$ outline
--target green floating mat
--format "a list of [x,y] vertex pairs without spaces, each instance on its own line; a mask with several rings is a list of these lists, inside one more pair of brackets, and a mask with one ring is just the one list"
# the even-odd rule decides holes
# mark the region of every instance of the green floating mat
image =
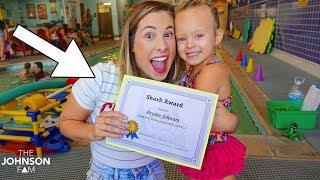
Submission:
[[270,54],[272,50],[272,49],[274,46],[275,41],[274,37],[275,33],[275,25],[272,31],[272,34],[270,38],[270,40],[266,48],[265,54]]
[[251,21],[248,19],[247,18],[244,22],[243,26],[243,30],[242,34],[243,38],[242,40],[244,43],[248,43],[249,39],[249,33],[251,26]]

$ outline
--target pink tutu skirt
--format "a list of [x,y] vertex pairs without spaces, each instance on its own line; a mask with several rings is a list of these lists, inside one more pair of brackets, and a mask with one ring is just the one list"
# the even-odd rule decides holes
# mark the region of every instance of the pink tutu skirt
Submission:
[[178,166],[182,173],[189,178],[193,179],[202,180],[218,180],[230,175],[238,175],[244,168],[244,162],[245,158],[246,146],[238,140],[232,136],[228,135],[228,139],[224,142],[220,143],[209,144],[206,151],[201,170],[199,170],[183,166]]

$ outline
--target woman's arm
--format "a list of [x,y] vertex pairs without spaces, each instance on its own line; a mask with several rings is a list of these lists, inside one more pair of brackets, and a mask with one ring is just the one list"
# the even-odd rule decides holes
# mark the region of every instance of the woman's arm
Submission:
[[60,116],[59,127],[60,127],[60,131],[66,136],[73,140],[78,141],[92,141],[93,139],[92,134],[91,136],[93,129],[92,131],[93,126],[86,122],[91,112],[91,111],[85,109],[80,106],[76,101],[73,95],[71,94],[70,94],[63,110]]
[[113,111],[111,112],[105,112],[101,113],[95,120],[95,124],[90,124],[86,121],[91,113],[91,111],[85,109],[80,106],[77,102],[71,92],[68,98],[68,100],[65,105],[64,109],[61,114],[59,123],[60,127],[60,131],[66,136],[73,140],[82,142],[91,141],[98,141],[102,140],[106,137],[112,137],[119,138],[123,137],[123,135],[128,133],[126,129],[128,126],[126,117],[122,113]]

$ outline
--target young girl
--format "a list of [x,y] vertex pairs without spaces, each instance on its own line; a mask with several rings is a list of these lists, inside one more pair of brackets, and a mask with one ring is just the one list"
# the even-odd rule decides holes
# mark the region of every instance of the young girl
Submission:
[[[229,111],[231,108],[231,90],[228,69],[222,60],[215,58],[215,47],[221,40],[223,36],[223,31],[218,29],[218,21],[217,14],[210,1],[201,0],[185,1],[179,5],[176,10],[176,17],[175,21],[177,45],[180,57],[186,62],[188,68],[184,84],[184,86],[196,89],[219,94],[219,100]],[[245,147],[240,141],[224,132],[216,132],[212,131],[210,136],[207,149],[201,170],[197,170],[185,167],[180,167],[181,171],[187,176],[192,179],[235,179],[235,175],[239,174],[243,169],[244,165]],[[227,127],[230,122],[226,119],[225,123]],[[221,108],[221,104],[218,104],[219,108]],[[222,128],[223,130],[227,130],[227,128]]]
[[116,64],[110,61],[107,63],[99,63],[92,68],[96,78],[83,78],[78,80],[73,87],[60,118],[60,129],[63,134],[72,139],[78,141],[91,141],[90,145],[92,153],[91,165],[87,175],[87,179],[136,179],[147,180],[158,179],[160,180],[165,179],[165,172],[160,160],[144,155],[127,150],[108,145],[104,142],[106,137],[112,137],[119,138],[128,133],[127,130],[128,125],[126,116],[120,112],[113,111],[115,101],[116,101],[123,74],[133,75],[160,81],[173,82],[177,73],[178,65],[178,61],[174,61],[176,54],[176,44],[174,32],[174,12],[172,7],[168,4],[155,1],[149,1],[141,4],[131,11],[123,28],[119,64]]

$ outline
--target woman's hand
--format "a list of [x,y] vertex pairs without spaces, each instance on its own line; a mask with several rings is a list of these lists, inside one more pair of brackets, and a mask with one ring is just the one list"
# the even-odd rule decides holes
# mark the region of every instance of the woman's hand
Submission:
[[225,131],[230,133],[235,131],[239,123],[239,119],[236,114],[233,113],[228,111],[224,105],[220,102],[218,101],[212,126],[211,131],[218,132]]
[[95,122],[92,127],[91,136],[90,140],[91,139],[95,141],[100,141],[104,139],[106,137],[117,138],[121,138],[126,134],[129,132],[127,131],[128,125],[128,121],[127,117],[120,112],[114,111],[110,111],[108,112],[104,112],[100,113],[100,115],[96,117]]

